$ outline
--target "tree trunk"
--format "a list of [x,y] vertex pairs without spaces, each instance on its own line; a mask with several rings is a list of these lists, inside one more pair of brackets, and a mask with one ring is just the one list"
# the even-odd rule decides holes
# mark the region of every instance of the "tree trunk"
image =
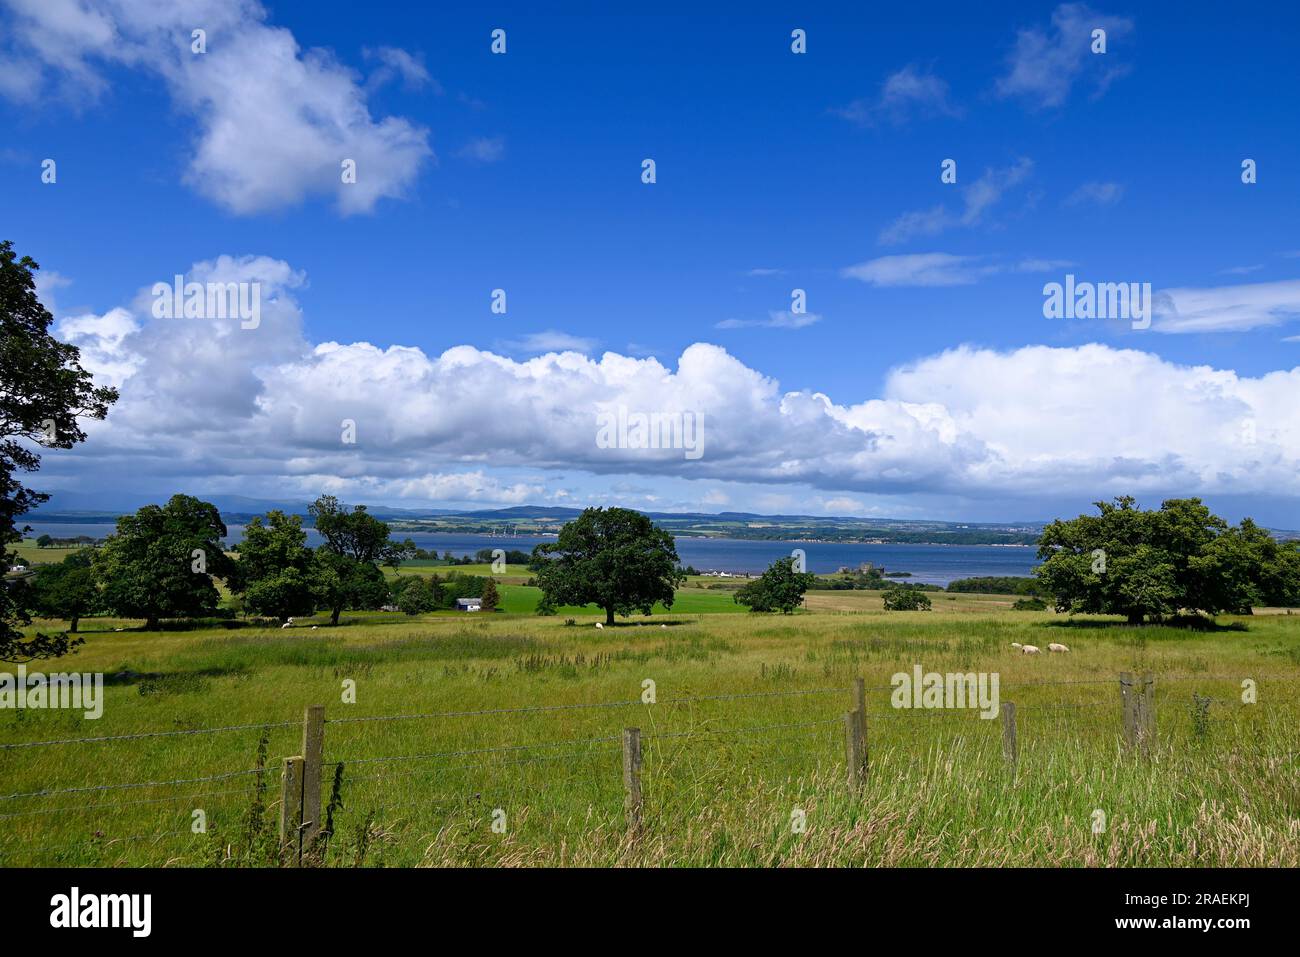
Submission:
[[337,626],[338,624],[341,611],[341,607],[332,608],[331,619],[331,626]]
[[1128,625],[1142,625],[1144,617],[1143,613],[1137,612],[1130,612],[1127,616]]
[[157,616],[152,615],[147,617],[145,625],[145,630],[155,631],[159,629],[159,620]]
[[70,624],[69,633],[76,633],[79,619],[80,618],[75,616],[70,619]]
[[615,622],[614,617],[615,613],[613,607],[608,607],[605,609],[607,615],[605,623],[606,626],[614,626]]

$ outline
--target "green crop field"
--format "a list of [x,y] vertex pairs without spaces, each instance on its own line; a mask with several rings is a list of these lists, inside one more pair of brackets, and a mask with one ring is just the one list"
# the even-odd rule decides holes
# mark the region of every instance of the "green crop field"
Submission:
[[[304,708],[325,705],[323,792],[333,835],[310,856],[323,865],[509,865],[1300,866],[1300,617],[1265,610],[1200,631],[1008,611],[1008,596],[936,595],[933,612],[882,612],[877,592],[815,592],[794,616],[704,613],[735,609],[728,592],[684,588],[673,610],[598,630],[594,608],[534,617],[535,589],[505,584],[503,613],[355,614],[332,630],[321,617],[284,629],[207,626],[147,633],[134,622],[86,619],[85,644],[73,657],[31,665],[28,670],[104,672],[107,684],[102,718],[90,720],[71,710],[0,710],[0,865],[274,865],[283,758],[302,752]],[[1017,705],[1018,760],[1013,770],[1003,756],[1003,723],[960,710],[903,711],[890,707],[890,676],[919,664],[928,672],[997,672],[1002,700]],[[1118,674],[1155,674],[1156,736],[1144,753],[1122,741]],[[865,679],[868,770],[860,789],[848,782],[844,722],[858,677]],[[625,823],[621,735],[630,726],[642,730],[644,810],[639,832]],[[1242,678],[1257,682],[1258,702],[1242,704]],[[1039,656],[1019,655],[1012,641],[1042,646]],[[1213,699],[1203,715],[1193,704],[1194,693]],[[1052,641],[1068,644],[1069,654],[1047,654]]]

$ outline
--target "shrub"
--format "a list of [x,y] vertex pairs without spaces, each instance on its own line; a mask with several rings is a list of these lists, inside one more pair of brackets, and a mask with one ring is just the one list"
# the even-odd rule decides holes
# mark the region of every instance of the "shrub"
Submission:
[[931,610],[932,604],[930,598],[919,590],[906,587],[898,587],[887,590],[883,597],[883,605],[886,610],[894,611],[907,610]]
[[1021,611],[1037,611],[1046,610],[1047,606],[1040,598],[1021,598],[1014,602],[1012,606],[1012,610]]

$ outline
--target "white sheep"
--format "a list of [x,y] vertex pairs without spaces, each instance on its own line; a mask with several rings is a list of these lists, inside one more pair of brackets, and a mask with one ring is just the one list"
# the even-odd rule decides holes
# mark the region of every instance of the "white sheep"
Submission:
[[1022,644],[1018,642],[1012,642],[1011,647],[1018,650],[1023,648]]
[[602,631],[604,626],[602,622],[598,622],[594,624],[597,629],[602,629]]
[[282,630],[285,629],[292,627],[291,623],[289,622],[285,622],[280,626]]
[[1063,653],[1071,651],[1066,645],[1059,643],[1048,643],[1049,652],[1057,653],[1058,652]]
[[1022,645],[1021,650],[1022,654],[1036,654],[1040,653],[1040,648],[1032,645]]
[[667,627],[667,625],[665,624],[661,624],[661,629],[666,629]]
[[316,625],[312,625],[311,628],[311,630],[317,630],[318,626]]

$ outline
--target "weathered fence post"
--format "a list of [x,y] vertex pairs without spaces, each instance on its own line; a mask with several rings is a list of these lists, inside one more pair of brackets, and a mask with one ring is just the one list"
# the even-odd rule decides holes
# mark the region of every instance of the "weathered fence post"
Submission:
[[628,827],[634,831],[640,831],[642,822],[643,797],[641,783],[642,754],[641,745],[640,728],[625,728],[623,732],[623,776],[626,793],[625,804]]
[[1003,755],[1007,763],[1014,773],[1018,760],[1018,748],[1016,718],[1016,708],[1014,702],[1003,702],[1001,706]]
[[864,782],[865,774],[865,751],[864,724],[861,711],[856,710],[845,713],[847,777],[850,788],[855,791],[859,790]]
[[1149,672],[1145,673],[1137,680],[1130,672],[1122,672],[1120,678],[1124,740],[1128,747],[1139,746],[1144,752],[1154,740],[1156,729],[1155,719],[1154,676]]
[[862,742],[862,764],[864,771],[864,778],[869,771],[869,741],[867,733],[866,715],[865,680],[860,677],[855,680],[855,706],[859,715],[860,731]]
[[279,837],[281,849],[287,854],[289,865],[296,867],[301,865],[302,842],[301,838],[303,783],[303,770],[304,760],[302,756],[285,757],[281,781],[281,803],[279,825]]
[[1122,727],[1123,737],[1126,746],[1131,748],[1136,744],[1137,734],[1136,728],[1135,693],[1132,674],[1128,672],[1122,672],[1119,677],[1120,685]]
[[325,720],[325,706],[313,705],[305,708],[302,755],[303,759],[302,810],[303,834],[303,846],[310,849],[322,827],[322,783],[323,743]]
[[1154,675],[1148,671],[1142,678],[1141,693],[1137,700],[1140,715],[1139,732],[1145,749],[1150,747],[1155,741],[1156,729],[1156,720],[1154,690]]

